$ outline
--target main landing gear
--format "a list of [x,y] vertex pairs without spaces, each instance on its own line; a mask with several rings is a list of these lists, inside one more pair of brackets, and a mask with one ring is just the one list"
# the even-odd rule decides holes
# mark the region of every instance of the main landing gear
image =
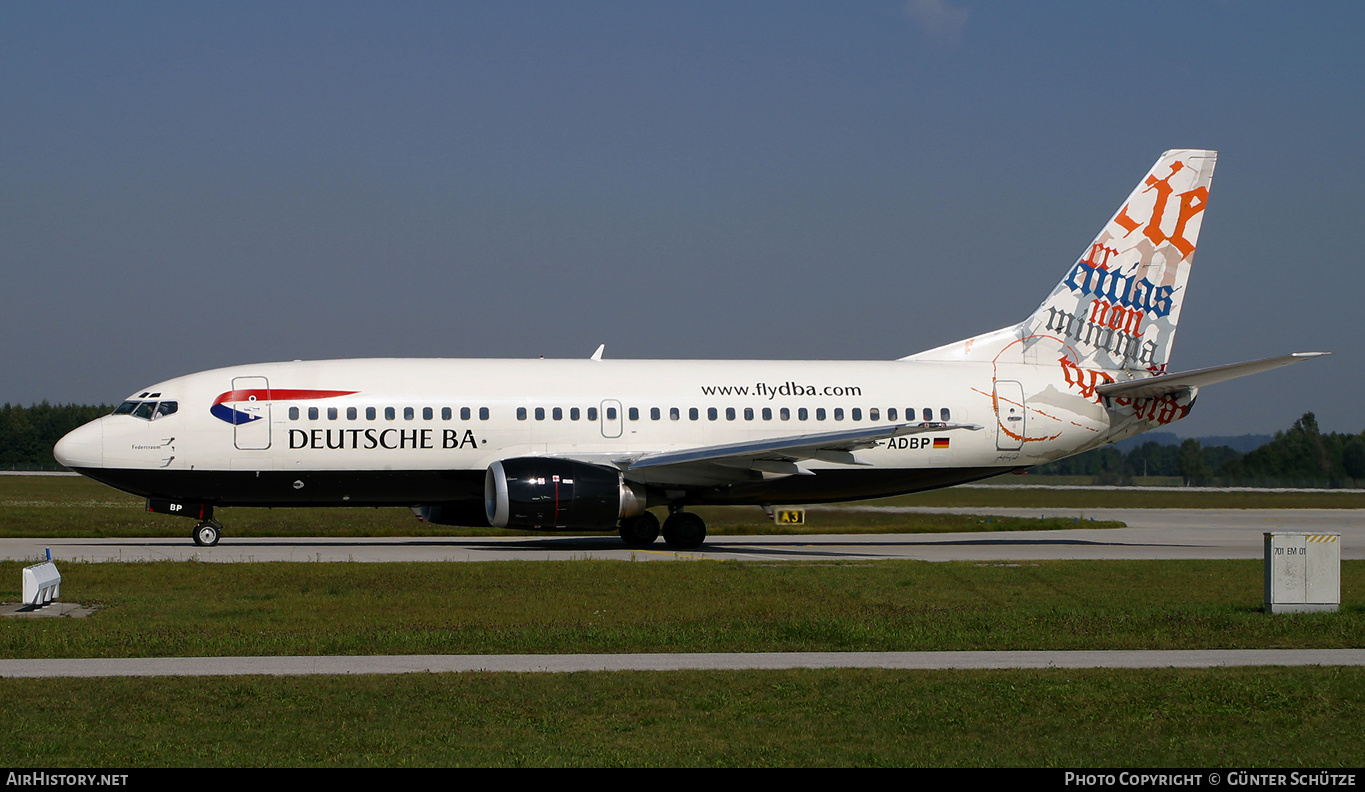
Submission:
[[[700,546],[706,539],[706,529],[704,520],[696,514],[684,512],[679,509],[673,511],[662,525],[662,531],[665,541],[669,547],[680,550],[693,549]],[[634,548],[643,548],[651,546],[660,534],[660,524],[658,518],[647,511],[638,516],[622,519],[619,528],[620,536],[627,546]]]
[[657,517],[650,512],[646,511],[637,516],[622,519],[619,525],[619,534],[627,546],[633,548],[644,548],[653,544],[660,534],[660,523]]
[[203,547],[211,547],[218,544],[222,526],[214,520],[208,519],[197,524],[193,531],[192,536],[195,545]]

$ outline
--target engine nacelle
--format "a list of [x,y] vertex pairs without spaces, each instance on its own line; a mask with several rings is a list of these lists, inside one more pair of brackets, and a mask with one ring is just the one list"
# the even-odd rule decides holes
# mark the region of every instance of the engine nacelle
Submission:
[[485,481],[485,505],[488,522],[496,527],[553,529],[568,528],[604,530],[616,527],[618,519],[640,515],[646,510],[645,490],[625,481],[621,471],[570,460],[527,457],[498,461],[489,466]]

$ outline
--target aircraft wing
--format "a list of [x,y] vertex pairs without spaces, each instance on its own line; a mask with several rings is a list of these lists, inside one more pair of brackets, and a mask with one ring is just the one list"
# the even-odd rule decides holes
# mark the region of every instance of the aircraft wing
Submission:
[[1132,381],[1111,383],[1098,386],[1095,391],[1106,397],[1145,398],[1157,397],[1266,371],[1328,354],[1319,352],[1307,352],[1235,364],[1219,366],[1180,373],[1168,374]]
[[879,441],[898,436],[964,430],[981,430],[982,425],[944,422],[922,422],[918,423],[894,424],[829,432],[785,436],[776,438],[657,452],[648,452],[612,460],[615,465],[624,470],[654,469],[706,463],[729,469],[750,469],[793,474],[805,473],[794,466],[797,461],[811,459],[842,464],[868,465],[854,456],[853,451],[876,446]]

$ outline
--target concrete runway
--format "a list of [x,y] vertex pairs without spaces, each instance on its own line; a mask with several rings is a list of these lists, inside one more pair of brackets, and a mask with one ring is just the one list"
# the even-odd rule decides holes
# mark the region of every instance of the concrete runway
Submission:
[[[840,509],[1023,516],[1073,517],[1078,521],[1075,530],[979,533],[711,537],[700,549],[673,552],[661,540],[647,550],[628,550],[615,536],[343,538],[235,538],[229,523],[218,547],[198,548],[186,537],[149,539],[0,539],[0,559],[41,560],[49,547],[56,561],[139,561],[196,559],[208,562],[310,561],[315,562],[467,561],[615,559],[620,560],[854,560],[891,559],[997,561],[1021,561],[1057,559],[1263,559],[1263,533],[1269,531],[1340,532],[1343,559],[1365,559],[1365,510],[1029,509],[854,507]],[[1104,530],[1083,528],[1089,519],[1124,521],[1128,528]]]

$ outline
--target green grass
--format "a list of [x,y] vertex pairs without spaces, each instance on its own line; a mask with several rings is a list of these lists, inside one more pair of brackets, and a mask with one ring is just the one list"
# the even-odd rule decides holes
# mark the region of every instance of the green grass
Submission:
[[1053,767],[1360,767],[1365,761],[1359,736],[1365,728],[1365,668],[1219,669],[968,671],[814,671],[537,674],[434,674],[398,676],[23,680],[0,679],[0,710],[13,737],[0,744],[0,765],[13,767],[336,766],[1020,766]]
[[[293,563],[213,564],[190,562],[63,564],[63,600],[100,606],[96,615],[83,619],[0,620],[0,656],[13,658],[277,655],[818,651],[1271,648],[1365,647],[1365,562],[1342,563],[1343,608],[1337,613],[1270,617],[1261,611],[1263,576],[1257,561],[1091,561],[1006,564],[885,561],[862,563],[581,561],[436,564]],[[0,599],[18,600],[21,563],[0,563]]]
[[[862,670],[109,679],[0,679],[0,714],[16,738],[0,744],[0,764],[14,767],[327,766],[932,766],[1185,767],[1361,767],[1365,668],[1220,669],[958,671]],[[1342,612],[1271,617],[1261,612],[1261,564],[1253,561],[966,563],[881,562],[835,564],[575,561],[468,564],[62,564],[64,600],[99,605],[87,619],[0,620],[0,657],[30,657],[561,652],[1330,647],[1365,647],[1365,562],[1342,563]],[[0,536],[186,535],[190,521],[142,513],[140,501],[83,479],[0,477]],[[1365,507],[1336,493],[1288,497],[1208,493],[1131,493],[957,489],[894,500],[929,506]],[[277,530],[286,535],[452,535],[454,530],[420,525],[402,509],[233,510],[223,512],[233,533]],[[708,522],[770,533],[774,527],[752,509],[707,511]],[[20,563],[0,562],[0,599],[17,600]],[[848,516],[849,525],[930,525],[863,513]],[[812,531],[827,517],[811,511]]]

